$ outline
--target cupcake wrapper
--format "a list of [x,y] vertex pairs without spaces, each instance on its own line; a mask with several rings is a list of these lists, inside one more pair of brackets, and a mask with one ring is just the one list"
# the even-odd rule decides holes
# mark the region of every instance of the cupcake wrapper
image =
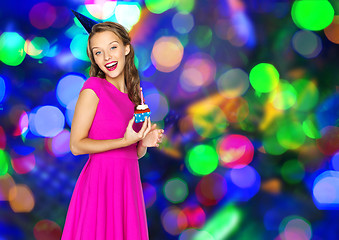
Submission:
[[136,123],[142,122],[144,121],[146,117],[150,116],[151,112],[144,112],[146,113],[141,113],[135,114],[134,112],[135,120]]

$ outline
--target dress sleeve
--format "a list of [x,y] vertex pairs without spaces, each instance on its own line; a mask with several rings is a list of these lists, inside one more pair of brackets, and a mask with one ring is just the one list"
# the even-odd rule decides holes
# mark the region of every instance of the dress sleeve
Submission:
[[100,79],[95,77],[89,77],[84,83],[80,91],[80,92],[85,89],[92,89],[98,97],[99,99],[100,97],[100,89],[101,91]]

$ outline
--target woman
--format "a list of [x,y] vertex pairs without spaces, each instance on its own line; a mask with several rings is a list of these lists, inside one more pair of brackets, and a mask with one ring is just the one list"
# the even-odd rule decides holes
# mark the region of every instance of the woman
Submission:
[[140,80],[134,62],[134,51],[128,33],[122,25],[112,22],[105,22],[94,25],[88,39],[87,53],[91,61],[90,76],[85,82],[80,92],[71,126],[70,148],[74,155],[89,154],[89,158],[79,176],[69,206],[63,231],[62,240],[95,240],[107,239],[124,240],[144,240],[149,239],[145,207],[139,171],[138,159],[144,156],[148,147],[158,147],[162,140],[164,130],[155,128],[156,124],[151,125],[150,117],[142,123],[134,123],[134,109],[142,101],[139,94]]

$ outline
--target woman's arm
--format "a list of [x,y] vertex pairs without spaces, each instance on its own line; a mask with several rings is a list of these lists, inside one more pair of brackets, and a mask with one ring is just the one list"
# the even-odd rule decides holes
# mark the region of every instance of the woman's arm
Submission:
[[147,147],[142,146],[142,141],[139,141],[137,145],[137,153],[138,159],[142,158],[146,153],[147,151]]
[[94,153],[102,152],[117,148],[125,147],[131,144],[127,142],[124,138],[113,139],[103,140],[96,140],[88,138],[88,133],[95,115],[99,99],[95,92],[91,89],[85,89],[81,91],[76,105],[74,114],[72,122],[70,138],[70,149],[73,155],[78,155]]

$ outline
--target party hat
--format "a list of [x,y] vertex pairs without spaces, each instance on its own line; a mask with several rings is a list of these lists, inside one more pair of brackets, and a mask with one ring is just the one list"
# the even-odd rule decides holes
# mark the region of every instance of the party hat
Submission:
[[91,33],[92,29],[92,28],[95,24],[99,23],[73,10],[72,11],[73,13],[77,18],[86,30],[88,33],[89,34]]

